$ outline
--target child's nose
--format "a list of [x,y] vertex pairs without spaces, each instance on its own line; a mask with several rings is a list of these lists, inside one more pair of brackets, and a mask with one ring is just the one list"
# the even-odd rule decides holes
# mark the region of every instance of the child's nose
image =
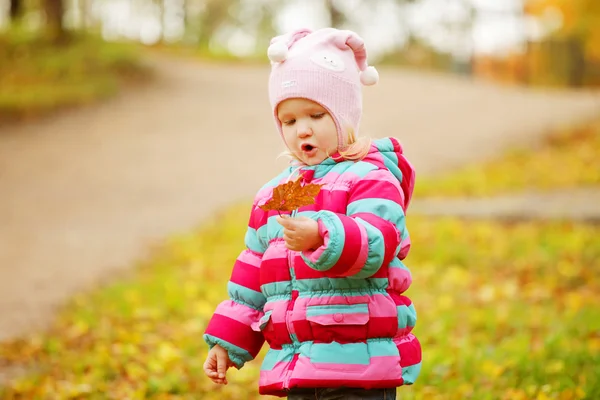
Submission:
[[297,127],[297,133],[298,137],[303,138],[307,137],[311,135],[312,135],[312,129],[308,123],[299,123]]

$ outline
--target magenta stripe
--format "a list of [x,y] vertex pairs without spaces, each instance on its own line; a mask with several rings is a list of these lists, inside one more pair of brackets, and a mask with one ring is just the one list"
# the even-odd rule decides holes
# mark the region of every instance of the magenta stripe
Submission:
[[260,285],[260,270],[256,266],[245,263],[240,261],[236,261],[234,265],[232,275],[230,280],[232,282],[258,292],[261,292]]
[[411,241],[410,236],[406,236],[406,238],[401,241],[400,246],[401,248],[398,257],[401,260],[405,259],[408,254],[409,251],[411,246]]
[[342,253],[336,263],[331,269],[327,271],[329,276],[339,276],[344,273],[346,273],[349,267],[353,265],[355,261],[358,257],[362,246],[366,246],[367,242],[362,242],[363,238],[358,223],[351,218],[341,214],[336,214],[343,226],[345,236],[343,246]]
[[373,226],[380,231],[383,236],[385,249],[384,258],[382,265],[387,266],[391,261],[400,242],[400,235],[395,225],[388,221],[372,213],[357,213],[352,216],[355,218],[360,218]]
[[[364,266],[368,258],[369,249],[368,245],[363,245],[359,247],[359,253],[354,263],[347,272],[339,275],[341,276],[351,276],[359,272]],[[365,227],[361,224],[357,223],[358,227],[359,227],[361,239],[360,238],[361,243],[368,244],[368,234]]]
[[388,272],[389,288],[400,293],[405,292],[410,286],[412,282],[412,278],[411,273],[407,270],[402,268],[396,267],[389,267]]
[[394,339],[400,354],[400,365],[403,367],[414,365],[420,363],[422,360],[422,352],[420,344],[416,337],[412,333],[399,340]]
[[391,184],[392,183],[376,180],[364,180],[352,191],[352,196],[348,203],[363,199],[388,199],[402,205],[403,198],[399,186]]
[[[312,379],[296,379],[292,378],[290,381],[290,386],[294,387],[313,388],[329,388],[345,386],[346,387],[354,387],[358,386],[362,388],[372,389],[379,388],[394,388],[402,386],[404,384],[404,380],[400,376],[395,379],[385,380],[361,380],[358,384],[352,380],[344,379],[346,380],[334,380]],[[272,393],[281,397],[285,397],[286,393],[272,391],[274,392],[268,392],[265,390],[264,394],[268,393]]]
[[268,216],[268,213],[259,208],[260,207],[255,206],[252,210],[248,223],[249,227],[255,230],[257,230],[261,227],[266,224]]
[[414,169],[408,160],[402,155],[398,156],[399,161],[398,163],[403,175],[401,186],[404,193],[405,200],[404,207],[405,214],[408,207],[414,189],[415,175]]
[[251,327],[236,320],[220,314],[214,314],[209,323],[205,332],[210,335],[214,336],[248,351],[255,358],[262,345],[264,342],[264,338],[261,333],[254,332]]
[[287,258],[279,258],[275,259],[267,259],[262,261],[259,271],[260,271],[260,284],[262,285],[270,283],[277,282],[289,281],[291,278],[289,270],[287,267]]
[[393,300],[396,305],[400,305],[409,306],[413,303],[412,302],[408,297],[393,291],[389,291],[388,293]]

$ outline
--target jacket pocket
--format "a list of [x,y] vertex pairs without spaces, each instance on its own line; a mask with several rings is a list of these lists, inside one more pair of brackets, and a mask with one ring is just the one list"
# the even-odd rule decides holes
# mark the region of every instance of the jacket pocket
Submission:
[[368,339],[369,315],[369,311],[368,304],[363,303],[357,304],[343,304],[311,305],[306,307],[306,322],[308,327],[307,336],[300,339],[304,340],[314,340],[320,342],[359,342]]

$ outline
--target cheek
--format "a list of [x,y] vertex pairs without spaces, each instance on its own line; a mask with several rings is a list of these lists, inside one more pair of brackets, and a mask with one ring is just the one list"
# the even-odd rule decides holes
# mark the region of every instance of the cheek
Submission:
[[326,133],[326,141],[328,145],[329,148],[336,148],[338,145],[338,138],[337,129],[334,121],[330,118],[327,122],[327,126],[325,131]]
[[289,127],[283,126],[282,124],[282,130],[283,138],[286,144],[288,144],[292,143],[295,135],[290,131]]

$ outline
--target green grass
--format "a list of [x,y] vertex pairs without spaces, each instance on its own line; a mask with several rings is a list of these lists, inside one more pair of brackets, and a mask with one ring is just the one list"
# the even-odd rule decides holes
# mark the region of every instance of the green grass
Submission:
[[[414,244],[406,264],[413,270],[414,283],[408,294],[417,306],[419,317],[415,331],[423,345],[424,357],[422,373],[416,385],[399,389],[402,399],[593,399],[600,398],[600,285],[600,237],[597,226],[571,223],[522,223],[504,224],[491,221],[464,222],[453,219],[434,219],[412,216],[408,220]],[[248,206],[232,207],[216,217],[220,223],[211,223],[199,231],[171,239],[128,279],[73,299],[49,332],[0,346],[0,364],[30,364],[32,373],[0,390],[0,398],[7,399],[79,398],[84,399],[255,399],[259,362],[254,362],[229,374],[230,384],[226,387],[214,387],[203,375],[202,366],[207,350],[200,336],[215,307],[225,297],[227,280],[234,260],[242,246]]]
[[482,164],[475,164],[435,177],[418,179],[415,188],[415,197],[436,196],[490,196],[529,189],[542,191],[546,190],[600,184],[600,118],[590,123],[555,132],[534,149],[520,149],[514,150],[501,157]]
[[67,44],[55,45],[34,34],[20,31],[9,31],[0,35],[0,122],[38,116],[61,108],[92,103],[115,95],[124,84],[148,78],[150,71],[140,63],[140,52],[135,46],[121,43],[107,43],[95,37],[73,34]]

